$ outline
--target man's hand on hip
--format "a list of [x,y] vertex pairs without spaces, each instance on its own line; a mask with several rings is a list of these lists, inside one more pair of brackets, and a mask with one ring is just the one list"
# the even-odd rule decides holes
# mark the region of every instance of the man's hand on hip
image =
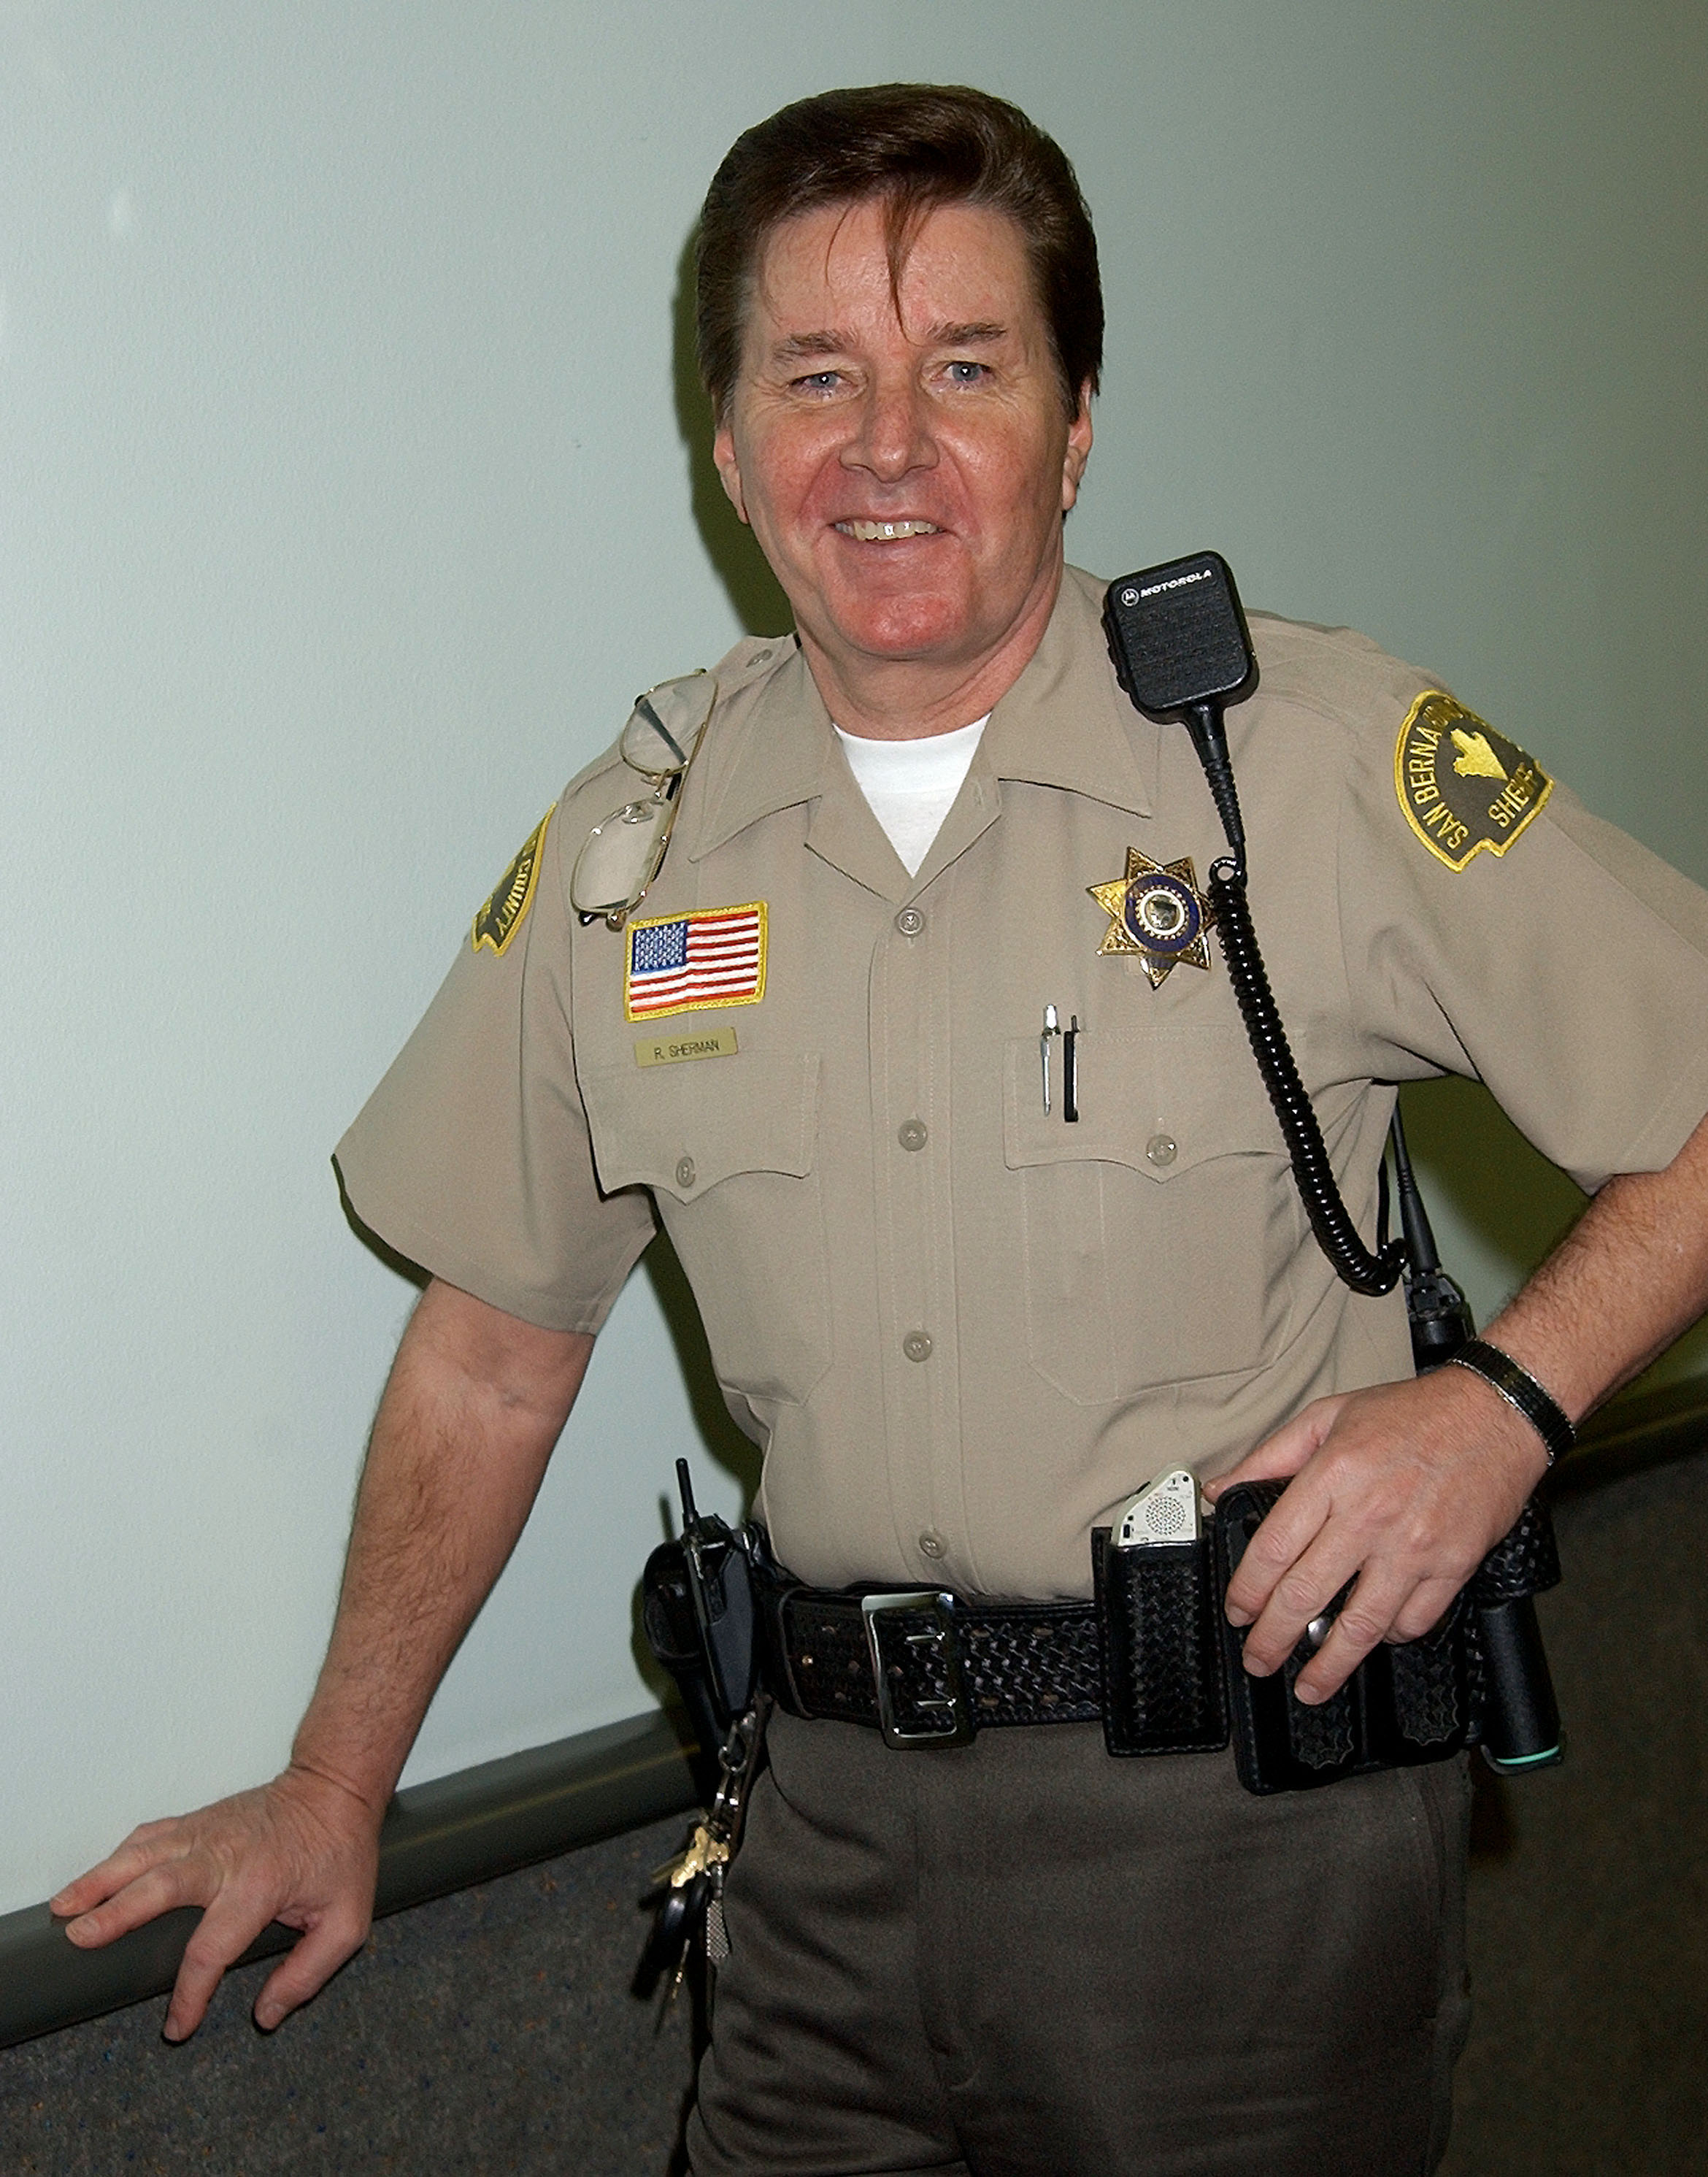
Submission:
[[254,2008],[257,2024],[269,2030],[315,1993],[363,1942],[370,1923],[377,1873],[379,1816],[353,1790],[294,1764],[269,1785],[235,1795],[186,1816],[140,1825],[108,1858],[66,1886],[50,1903],[56,1914],[70,1917],[67,1935],[80,1947],[101,1947],[163,1912],[186,1906],[206,1908],[185,1949],[163,2029],[167,2040],[180,2040],[195,2031],[224,1972],[274,1919],[301,1931],[303,1937],[266,1979]]
[[[1448,1365],[1422,1378],[1318,1401],[1272,1435],[1228,1474],[1205,1487],[1213,1502],[1234,1481],[1285,1478],[1290,1484],[1250,1543],[1227,1592],[1230,1618],[1248,1625],[1246,1667],[1259,1676],[1279,1669],[1309,1624],[1356,1574],[1356,1585],[1325,1641],[1296,1682],[1301,1699],[1326,1700],[1380,1640],[1413,1640],[1431,1628],[1494,1543],[1509,1531],[1547,1465],[1537,1432],[1480,1376]],[[1575,1425],[1614,1389],[1631,1379],[1708,1306],[1708,1116],[1665,1169],[1610,1179],[1566,1238],[1483,1334],[1542,1383]]]
[[1306,1702],[1327,1700],[1379,1641],[1416,1639],[1437,1622],[1492,1545],[1509,1530],[1547,1464],[1536,1432],[1482,1380],[1462,1369],[1444,1367],[1425,1377],[1317,1401],[1266,1440],[1228,1474],[1205,1486],[1212,1502],[1235,1482],[1285,1478],[1289,1485],[1247,1547],[1226,1593],[1231,1622],[1250,1625],[1244,1648],[1246,1668],[1261,1677],[1280,1667],[1311,1623],[1356,1574],[1356,1584],[1322,1646],[1298,1677],[1295,1690]]

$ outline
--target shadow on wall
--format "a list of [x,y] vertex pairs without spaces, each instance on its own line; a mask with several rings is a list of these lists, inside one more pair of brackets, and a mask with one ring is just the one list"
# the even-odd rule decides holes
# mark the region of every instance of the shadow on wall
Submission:
[[[1507,1290],[1514,1290],[1562,1238],[1585,1205],[1578,1186],[1530,1146],[1481,1083],[1453,1077],[1405,1085],[1402,1106],[1409,1146],[1429,1204],[1451,1207],[1462,1223],[1508,1265]],[[1627,1397],[1708,1372],[1708,1320],[1684,1336],[1621,1395]]]
[[1452,1077],[1406,1084],[1401,1100],[1408,1145],[1430,1198],[1448,1202],[1482,1241],[1510,1262],[1514,1287],[1559,1240],[1584,1209],[1585,1198],[1574,1183],[1531,1147],[1481,1083]]
[[673,386],[678,423],[688,457],[692,514],[708,557],[745,632],[758,635],[775,635],[793,629],[793,617],[789,603],[749,532],[736,516],[724,492],[712,459],[713,420],[698,374],[695,339],[695,237],[691,232],[679,258],[677,283],[672,306]]

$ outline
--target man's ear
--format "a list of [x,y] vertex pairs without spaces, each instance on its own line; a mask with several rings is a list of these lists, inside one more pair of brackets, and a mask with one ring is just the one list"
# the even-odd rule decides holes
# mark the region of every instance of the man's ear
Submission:
[[748,521],[732,427],[726,422],[717,428],[712,445],[712,457],[723,488],[739,517],[745,525]]
[[1092,389],[1089,379],[1081,385],[1078,412],[1070,424],[1063,462],[1062,509],[1064,515],[1073,507],[1091,450],[1093,434],[1091,411]]

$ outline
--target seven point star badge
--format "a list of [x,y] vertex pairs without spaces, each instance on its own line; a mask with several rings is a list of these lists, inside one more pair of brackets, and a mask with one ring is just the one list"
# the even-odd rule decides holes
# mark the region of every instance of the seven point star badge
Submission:
[[1211,963],[1205,935],[1215,919],[1211,904],[1198,889],[1193,863],[1188,857],[1162,865],[1129,846],[1126,876],[1085,888],[1111,919],[1098,950],[1099,954],[1132,954],[1138,958],[1154,988],[1159,988],[1174,967],[1183,961],[1208,970]]

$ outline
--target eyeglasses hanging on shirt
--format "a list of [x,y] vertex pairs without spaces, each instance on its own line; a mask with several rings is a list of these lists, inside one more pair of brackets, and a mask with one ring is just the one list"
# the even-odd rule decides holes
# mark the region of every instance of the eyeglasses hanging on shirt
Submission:
[[661,684],[637,699],[618,747],[622,761],[652,787],[649,796],[629,801],[592,827],[576,856],[570,882],[570,902],[583,926],[602,918],[616,931],[645,898],[662,868],[681,801],[681,789],[717,697],[717,682],[711,674],[702,671]]

